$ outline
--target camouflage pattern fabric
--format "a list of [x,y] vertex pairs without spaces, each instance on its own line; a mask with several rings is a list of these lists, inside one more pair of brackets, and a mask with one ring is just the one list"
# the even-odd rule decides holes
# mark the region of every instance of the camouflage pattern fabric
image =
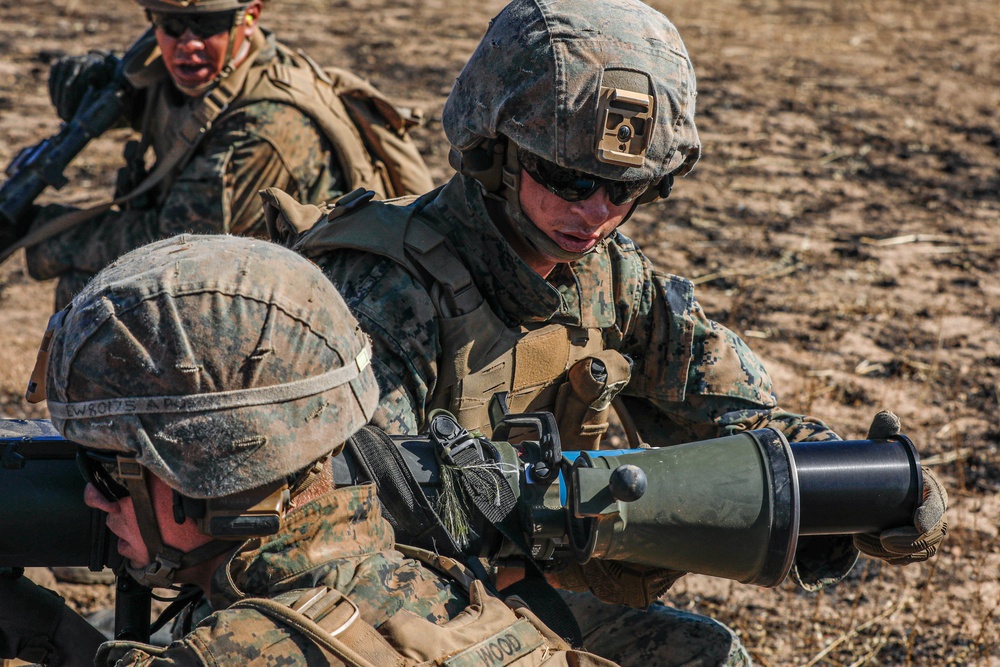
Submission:
[[[702,151],[695,121],[696,82],[694,68],[676,27],[661,13],[638,0],[618,0],[595,3],[590,0],[514,0],[490,22],[489,29],[456,82],[442,113],[442,125],[452,145],[462,151],[503,134],[523,149],[546,160],[604,178],[618,180],[654,180],[669,174],[683,175],[692,169]],[[655,100],[652,132],[644,163],[629,165],[597,159],[594,151],[596,122],[599,117],[598,91],[613,79],[633,91],[648,91]]]
[[[342,195],[342,174],[333,148],[313,120],[289,104],[264,101],[244,106],[226,116],[212,128],[189,161],[139,202],[123,210],[111,211],[27,250],[26,257],[29,274],[35,279],[44,280],[67,275],[67,282],[57,290],[57,310],[65,305],[87,279],[122,254],[147,243],[181,233],[226,233],[263,237],[266,231],[257,196],[259,190],[273,185],[294,193],[304,201],[318,202]],[[177,92],[167,76],[158,83],[137,93],[129,106],[135,110],[130,121],[135,130],[144,131],[143,142],[156,148],[159,126],[148,119],[154,112],[152,101],[181,109],[190,99]],[[253,68],[267,68],[278,56],[273,35],[269,36],[254,58]],[[41,208],[33,223],[38,226],[66,211],[66,207],[55,205]],[[141,156],[131,153],[125,171],[138,175],[146,172]]]
[[581,628],[585,645],[591,651],[601,655],[613,655],[621,667],[750,667],[752,661],[736,634],[723,624],[708,617],[672,608],[657,602],[644,611],[618,605],[605,604],[592,595],[560,591]]
[[[817,419],[780,410],[771,382],[761,363],[736,334],[708,318],[696,300],[690,281],[658,271],[630,239],[615,231],[598,250],[573,263],[561,264],[547,281],[534,273],[505,241],[489,218],[480,185],[474,179],[457,174],[445,187],[410,204],[410,212],[448,238],[492,310],[508,324],[552,323],[601,328],[605,346],[630,356],[635,362],[631,380],[623,394],[641,417],[640,431],[657,446],[693,441],[768,426],[783,432],[790,441],[837,439],[837,435]],[[294,237],[288,241],[318,264],[339,289],[356,317],[371,337],[382,399],[372,422],[393,434],[414,434],[424,427],[435,392],[448,390],[438,384],[442,344],[438,323],[437,301],[420,277],[411,275],[395,262],[375,254],[322,246],[322,225],[334,223],[321,222],[305,237]],[[858,557],[856,549],[841,537],[814,542],[808,567],[793,569],[793,577],[810,589],[844,578]],[[588,648],[602,657],[620,661],[627,657],[616,652],[622,640],[601,624],[590,637]],[[351,214],[355,224],[387,204],[374,202]],[[661,656],[650,664],[671,664],[672,649],[666,639],[657,645]],[[730,664],[747,664],[742,646]],[[659,615],[644,617],[655,627]],[[311,239],[321,250],[310,250]]]
[[214,573],[211,595],[212,613],[188,635],[164,648],[119,641],[104,643],[96,659],[96,665],[191,666],[235,667],[328,664],[319,648],[296,631],[252,609],[226,609],[243,597],[272,598],[284,592],[327,585],[349,596],[358,605],[362,619],[377,628],[394,615],[404,611],[438,624],[451,619],[469,604],[465,593],[458,584],[391,549],[394,537],[389,523],[381,516],[374,486],[340,488],[309,502],[289,515],[281,532],[271,537],[251,540]]
[[85,447],[136,454],[136,461],[176,490],[192,498],[218,497],[253,489],[298,471],[342,446],[343,442],[367,422],[378,399],[376,380],[368,365],[369,344],[334,288],[317,268],[297,254],[267,241],[237,237],[181,235],[136,249],[102,270],[61,314],[62,324],[51,341],[46,391],[52,423],[63,436]]
[[[657,420],[657,429],[645,428],[643,436],[658,446],[688,442],[766,426],[781,430],[792,442],[837,438],[820,420],[779,410],[770,379],[761,363],[736,334],[708,318],[696,300],[691,282],[656,270],[631,240],[616,231],[598,251],[576,262],[561,265],[548,281],[534,273],[517,255],[489,219],[479,184],[469,177],[455,176],[436,196],[423,198],[412,205],[414,214],[447,237],[464,260],[474,282],[493,311],[508,324],[556,323],[601,329],[605,346],[630,356],[635,363],[632,378],[622,395],[644,403]],[[414,434],[422,429],[435,393],[448,389],[438,385],[440,338],[435,300],[420,279],[388,259],[355,251],[311,251],[308,240],[322,241],[321,221],[300,250],[318,264],[337,287],[373,341],[376,372],[380,381],[381,400],[374,422],[391,433]],[[363,219],[385,204],[374,201],[351,216]]]

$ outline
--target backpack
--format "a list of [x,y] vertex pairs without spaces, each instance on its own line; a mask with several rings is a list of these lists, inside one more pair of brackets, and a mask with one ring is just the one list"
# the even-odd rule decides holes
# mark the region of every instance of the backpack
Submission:
[[278,43],[278,56],[271,65],[250,73],[238,101],[224,113],[258,101],[267,100],[285,102],[298,108],[313,119],[334,148],[346,178],[345,193],[360,187],[375,191],[380,198],[393,198],[411,194],[421,194],[433,188],[432,179],[409,133],[410,129],[420,123],[420,112],[398,108],[369,83],[351,72],[338,68],[322,68],[302,52],[294,53]]

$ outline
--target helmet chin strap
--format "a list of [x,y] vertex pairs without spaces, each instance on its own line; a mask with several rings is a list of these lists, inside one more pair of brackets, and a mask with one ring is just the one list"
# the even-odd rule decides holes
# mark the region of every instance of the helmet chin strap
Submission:
[[522,170],[517,157],[517,148],[513,141],[507,140],[505,149],[506,155],[502,171],[502,181],[498,193],[486,193],[486,196],[503,204],[502,214],[506,217],[506,231],[516,236],[518,240],[545,257],[553,258],[561,262],[574,262],[604,246],[603,240],[585,252],[572,252],[565,250],[543,232],[522,210],[519,195]]
[[150,555],[151,562],[143,568],[132,567],[126,560],[125,569],[139,584],[155,588],[164,588],[172,585],[178,572],[208,561],[239,546],[239,542],[214,540],[198,547],[189,552],[184,552],[164,544],[148,487],[144,468],[131,459],[119,458],[119,471],[129,491],[141,537]]

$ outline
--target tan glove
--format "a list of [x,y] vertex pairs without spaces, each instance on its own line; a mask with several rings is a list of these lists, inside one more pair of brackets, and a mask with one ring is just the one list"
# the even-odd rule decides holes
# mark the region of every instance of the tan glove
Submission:
[[672,586],[685,572],[650,566],[608,560],[592,559],[584,564],[572,563],[564,570],[549,577],[558,588],[579,592],[590,592],[604,602],[642,609],[647,608]]
[[[888,529],[879,534],[861,534],[853,536],[855,545],[863,554],[881,559],[893,565],[902,565],[925,561],[934,555],[947,533],[947,524],[945,518],[948,502],[947,492],[939,480],[929,468],[923,466],[923,500],[915,512],[913,525]],[[868,439],[885,439],[900,432],[900,419],[890,411],[883,411],[876,414],[868,433]]]

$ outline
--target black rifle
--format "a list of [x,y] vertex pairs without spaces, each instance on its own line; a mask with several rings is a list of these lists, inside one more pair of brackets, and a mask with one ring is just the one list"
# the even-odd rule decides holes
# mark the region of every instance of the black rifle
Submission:
[[[497,562],[528,556],[542,565],[599,558],[711,575],[764,586],[778,585],[790,570],[799,536],[875,532],[909,523],[922,495],[922,475],[916,451],[905,435],[891,439],[789,444],[779,432],[769,429],[659,449],[561,452],[554,418],[548,413],[507,416],[495,427],[493,441],[472,436],[447,413],[433,415],[427,437],[391,438],[376,429],[363,429],[332,462],[337,486],[373,481],[400,542],[459,557],[482,556]],[[119,560],[105,526],[102,514],[83,505],[83,478],[75,468],[76,445],[61,438],[48,421],[0,420],[0,567],[76,565],[98,570]],[[119,576],[116,634],[148,640],[150,592]],[[451,475],[462,496],[452,508],[463,507],[466,537],[444,529],[440,514],[441,475]],[[535,430],[539,439],[515,444],[502,441],[514,430]]]
[[21,150],[5,169],[7,179],[0,188],[0,254],[27,234],[27,214],[36,198],[49,186],[59,189],[66,185],[68,181],[64,174],[66,168],[90,141],[115,126],[123,115],[126,90],[124,64],[139,50],[149,45],[145,35],[137,40],[121,60],[111,81],[102,88],[92,88],[87,91],[72,118],[61,126],[56,134]]

